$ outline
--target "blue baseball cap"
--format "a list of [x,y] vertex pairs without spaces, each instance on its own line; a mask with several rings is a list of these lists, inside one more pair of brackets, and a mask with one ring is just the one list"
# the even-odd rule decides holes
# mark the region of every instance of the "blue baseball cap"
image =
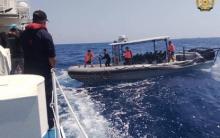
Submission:
[[13,28],[17,29],[17,24],[12,24],[8,26],[10,27],[8,28],[13,29]]

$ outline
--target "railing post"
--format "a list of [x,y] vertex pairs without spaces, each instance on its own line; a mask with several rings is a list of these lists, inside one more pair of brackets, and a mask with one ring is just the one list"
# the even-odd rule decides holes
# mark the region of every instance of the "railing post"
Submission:
[[165,39],[166,49],[166,61],[168,64],[169,59],[168,46],[168,41],[169,40]]
[[183,61],[185,61],[185,47],[183,47]]
[[3,8],[2,6],[3,12],[4,15],[5,11],[4,13],[5,9],[5,0],[3,2],[3,6],[2,4]]

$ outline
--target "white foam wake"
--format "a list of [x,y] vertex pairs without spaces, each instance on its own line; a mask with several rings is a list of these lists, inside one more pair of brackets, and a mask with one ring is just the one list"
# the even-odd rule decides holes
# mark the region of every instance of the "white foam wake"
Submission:
[[62,69],[63,70],[57,71],[56,70],[56,74],[59,75],[57,77],[61,85],[66,86],[72,85],[70,86],[72,87],[78,87],[82,85],[82,83],[73,79],[70,78],[67,71]]
[[[84,128],[89,138],[101,138],[116,137],[114,138],[120,137],[118,132],[113,127],[112,129],[111,123],[110,123],[99,113],[100,105],[95,104],[91,99],[89,95],[87,90],[83,88],[79,88],[69,87],[65,86],[65,84],[69,85],[70,81],[72,82],[70,83],[78,83],[75,81],[71,80],[70,79],[66,71],[61,71],[59,77],[58,75],[58,79],[62,85],[64,91],[72,107],[80,122]],[[80,132],[76,122],[73,117],[70,113],[65,103],[63,98],[60,94],[59,99],[60,110],[62,125],[67,136],[67,138],[81,138],[82,136]],[[77,84],[73,84],[74,87]]]

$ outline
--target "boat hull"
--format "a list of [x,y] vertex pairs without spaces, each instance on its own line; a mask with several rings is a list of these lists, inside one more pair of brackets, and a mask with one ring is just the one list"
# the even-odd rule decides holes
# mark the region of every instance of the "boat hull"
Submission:
[[198,63],[194,63],[190,62],[182,64],[179,65],[166,63],[167,64],[157,64],[153,65],[149,64],[137,65],[119,66],[107,67],[97,67],[99,66],[91,67],[87,68],[74,66],[69,68],[68,71],[69,76],[73,79],[75,79],[84,83],[85,84],[103,83],[107,82],[122,81],[128,81],[139,80],[148,78],[152,77],[161,76],[177,72],[180,72],[194,70],[202,68],[206,68],[212,66],[214,62],[212,61],[208,61],[206,62]]

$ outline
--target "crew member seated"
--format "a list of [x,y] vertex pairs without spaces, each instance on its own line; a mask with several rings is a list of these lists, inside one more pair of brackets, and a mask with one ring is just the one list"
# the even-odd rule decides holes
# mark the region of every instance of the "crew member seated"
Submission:
[[84,66],[85,68],[87,64],[89,64],[93,67],[92,61],[93,63],[94,56],[93,52],[90,50],[89,49],[85,55],[85,60],[84,58],[85,63]]
[[157,63],[163,63],[166,57],[166,52],[164,51],[165,52],[159,51],[157,58]]
[[128,48],[130,47],[126,47],[125,50],[124,54],[123,54],[125,61],[124,65],[131,65],[132,63],[132,56],[133,58],[132,51]]

